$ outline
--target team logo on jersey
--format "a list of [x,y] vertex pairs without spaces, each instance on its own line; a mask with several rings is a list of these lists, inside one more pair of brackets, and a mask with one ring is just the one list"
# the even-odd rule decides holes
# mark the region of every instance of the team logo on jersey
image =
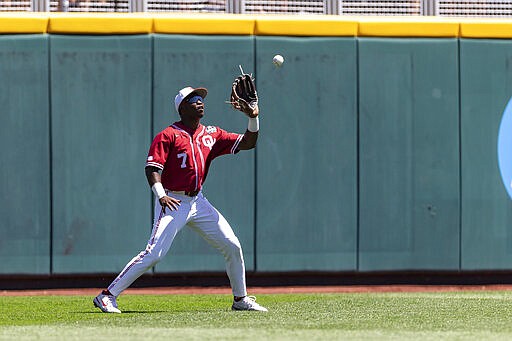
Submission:
[[207,147],[211,150],[216,141],[216,139],[209,135],[206,135],[202,137],[202,141],[203,145]]
[[207,126],[206,129],[206,133],[210,134],[213,133],[217,132],[217,128],[214,126]]

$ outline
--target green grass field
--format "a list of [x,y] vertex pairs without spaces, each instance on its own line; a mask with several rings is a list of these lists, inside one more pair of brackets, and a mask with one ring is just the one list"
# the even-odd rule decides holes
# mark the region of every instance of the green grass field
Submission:
[[117,301],[123,314],[104,314],[92,306],[92,296],[78,296],[0,297],[0,340],[165,340],[353,340],[512,340],[512,292],[504,291],[428,293],[312,294],[260,295],[257,301],[270,309],[270,313],[248,312],[234,312],[230,310],[231,297],[227,295],[123,295]]

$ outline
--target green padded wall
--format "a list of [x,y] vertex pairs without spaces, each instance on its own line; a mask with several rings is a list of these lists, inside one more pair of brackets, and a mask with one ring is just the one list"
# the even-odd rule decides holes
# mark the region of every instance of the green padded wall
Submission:
[[459,179],[458,46],[457,39],[359,39],[359,79],[360,147],[359,151],[360,173],[360,210],[359,271],[422,269],[459,269]]
[[460,47],[461,71],[461,135],[462,153],[461,157],[462,173],[462,270],[489,269],[510,269],[512,262],[512,202],[507,194],[500,177],[497,156],[497,139],[499,126],[504,109],[512,94],[512,43],[508,40],[481,40],[461,39]]
[[[207,36],[154,35],[154,127],[153,136],[170,124],[180,119],[174,108],[174,97],[180,89],[188,85],[196,87],[202,86],[210,90],[205,100],[206,114],[202,121],[203,124],[219,126],[228,131],[244,133],[247,127],[247,118],[240,112],[232,110],[230,105],[224,102],[229,99],[231,85],[234,77],[240,73],[238,66],[240,63],[246,72],[254,72],[253,37]],[[254,268],[254,151],[243,151],[235,155],[222,156],[213,161],[203,191],[207,198],[225,217],[231,225],[242,245],[247,271]],[[184,228],[177,236],[166,258],[155,266],[155,272],[224,271],[225,267],[224,259],[219,252],[209,245],[197,234],[188,228]]]
[[[203,123],[243,133],[247,126],[247,118],[227,105],[232,80],[239,72],[238,65],[256,76],[261,112],[258,149],[214,161],[203,192],[228,220],[242,242],[248,271],[336,271],[435,270],[509,270],[512,263],[512,203],[501,181],[497,159],[497,134],[503,111],[512,94],[512,43],[507,40],[471,39],[327,38],[167,35],[122,36],[8,35],[0,36],[0,140],[2,147],[0,226],[0,255],[4,261],[0,274],[116,273],[145,246],[151,230],[153,196],[144,177],[144,162],[153,136],[179,118],[172,105],[176,91],[187,85],[208,87],[207,110]],[[168,257],[155,267],[156,273],[177,272],[225,271],[222,256],[187,228],[176,239]],[[272,56],[280,52],[286,59],[282,69],[271,65]],[[26,208],[26,193],[30,193],[30,209]]]
[[[356,270],[357,210],[356,177],[356,84],[356,40],[349,38],[310,38],[256,37],[257,65],[257,84],[260,97],[260,118],[261,139],[257,151],[257,271]],[[282,54],[286,60],[281,68],[276,68],[272,63],[272,57],[277,53]]]
[[48,37],[41,35],[2,35],[0,39],[0,145],[1,150],[0,185],[1,200],[0,211],[0,256],[1,260],[0,273],[50,274],[50,194],[49,117],[48,64]]
[[151,134],[151,36],[65,36],[51,35],[52,166],[53,170],[53,272],[58,273],[84,273],[119,272],[130,259],[146,246],[151,226],[151,193],[144,174],[144,166]]

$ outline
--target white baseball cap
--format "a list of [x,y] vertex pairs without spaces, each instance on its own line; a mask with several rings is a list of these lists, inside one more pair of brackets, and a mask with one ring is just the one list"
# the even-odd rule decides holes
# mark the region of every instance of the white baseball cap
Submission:
[[207,89],[205,88],[194,88],[189,86],[184,88],[179,91],[175,98],[175,108],[178,113],[179,113],[179,107],[182,102],[186,97],[192,93],[196,93],[202,97],[205,98],[207,95]]

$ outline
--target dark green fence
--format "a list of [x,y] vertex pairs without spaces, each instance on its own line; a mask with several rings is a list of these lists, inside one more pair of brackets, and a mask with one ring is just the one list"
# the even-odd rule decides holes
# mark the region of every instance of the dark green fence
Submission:
[[[500,117],[512,93],[512,42],[507,40],[284,37],[161,35],[120,36],[17,35],[0,37],[0,138],[2,151],[0,223],[2,264],[0,274],[116,273],[145,246],[151,229],[153,200],[144,175],[145,157],[154,134],[179,119],[172,104],[175,93],[185,85],[208,87],[206,124],[218,125],[230,131],[245,132],[247,119],[227,105],[232,79],[239,73],[238,64],[255,75],[260,97],[261,131],[258,149],[220,158],[213,163],[204,191],[211,202],[224,214],[242,241],[248,271],[297,271],[470,270],[512,269],[512,203],[500,181],[496,145]],[[192,231],[182,230],[166,259],[154,267],[156,272],[224,271],[223,258]],[[272,56],[279,53],[287,59],[280,69],[271,64]]]
[[459,168],[459,120],[458,41],[454,39],[372,39],[359,39],[359,166],[360,185],[359,190],[360,215],[359,226],[359,270],[443,269],[455,270],[459,268],[460,203]]
[[48,37],[40,35],[24,35],[22,36],[0,36],[0,142],[1,153],[0,182],[0,256],[2,260],[0,273],[47,274],[50,270],[51,205],[50,201],[51,185],[50,149],[49,72],[48,64],[49,58]]

